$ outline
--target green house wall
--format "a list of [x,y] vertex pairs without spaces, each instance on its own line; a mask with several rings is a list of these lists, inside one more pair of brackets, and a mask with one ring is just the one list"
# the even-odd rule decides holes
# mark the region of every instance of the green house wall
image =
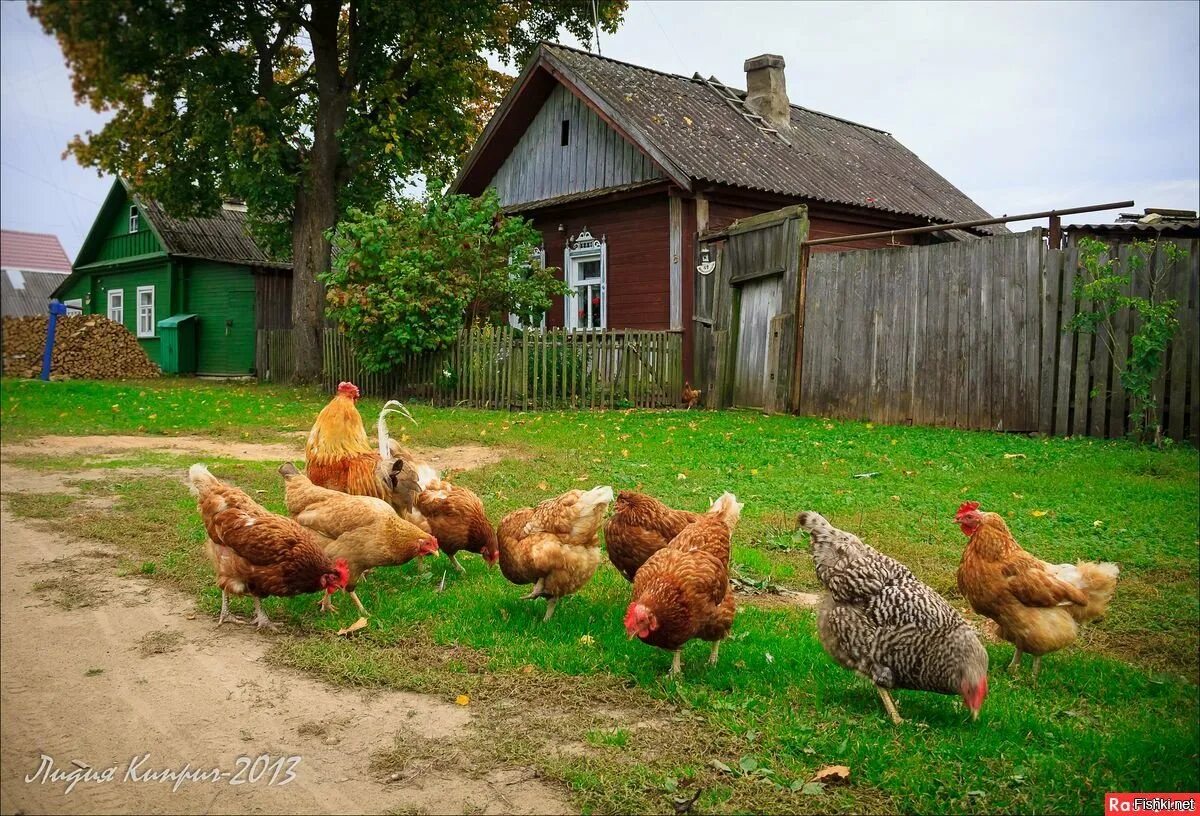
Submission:
[[208,261],[190,261],[185,275],[186,303],[183,311],[198,314],[198,371],[203,374],[248,375],[254,370],[256,333],[255,310],[255,282],[249,268]]

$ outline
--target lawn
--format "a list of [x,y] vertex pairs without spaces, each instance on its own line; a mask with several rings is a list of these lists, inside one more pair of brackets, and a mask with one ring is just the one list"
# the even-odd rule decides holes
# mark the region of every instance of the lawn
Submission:
[[[481,495],[492,518],[572,487],[641,488],[676,506],[699,510],[724,489],[735,492],[746,506],[734,539],[734,570],[746,578],[816,592],[807,546],[792,535],[795,512],[811,508],[902,561],[961,609],[953,575],[966,540],[949,520],[960,502],[971,498],[1004,515],[1020,543],[1046,560],[1103,559],[1121,564],[1121,581],[1108,618],[1088,627],[1077,645],[1044,659],[1039,685],[1004,672],[1012,646],[991,642],[991,692],[978,722],[972,722],[956,698],[913,692],[896,695],[905,725],[892,727],[868,682],[833,665],[816,642],[812,612],[778,604],[743,604],[717,667],[705,666],[706,644],[689,645],[681,682],[664,678],[671,656],[625,638],[621,622],[629,586],[608,567],[543,626],[540,605],[468,555],[466,576],[445,575],[445,560],[374,572],[358,591],[374,617],[367,635],[348,642],[331,634],[354,619],[348,602],[334,618],[318,618],[311,598],[269,601],[268,611],[292,624],[292,636],[279,638],[272,658],[345,684],[469,696],[478,737],[454,749],[477,768],[488,762],[526,763],[566,785],[582,809],[598,812],[672,811],[672,800],[701,789],[698,812],[1099,812],[1103,792],[1196,790],[1198,783],[1197,687],[1200,460],[1187,444],[1154,451],[1119,441],[1038,438],[731,412],[631,411],[519,414],[412,406],[418,427],[392,425],[417,446],[486,445],[503,448],[505,460],[455,477]],[[296,445],[327,397],[313,390],[164,380],[145,383],[3,381],[3,438],[6,443],[53,434],[185,434]],[[178,479],[127,474],[80,488],[118,495],[117,506],[103,513],[49,494],[9,498],[11,509],[126,548],[124,568],[153,573],[195,594],[214,613],[220,600],[201,552],[203,534],[192,500]],[[168,467],[180,475],[192,459],[144,451],[95,462],[49,450],[6,460],[42,470],[78,471],[82,467]],[[277,463],[213,458],[210,469],[282,509]],[[376,759],[381,774],[422,755],[441,756],[447,746],[406,744]],[[818,768],[832,763],[851,767],[850,785],[825,789],[805,784]],[[363,400],[363,414],[373,418],[380,401]]]

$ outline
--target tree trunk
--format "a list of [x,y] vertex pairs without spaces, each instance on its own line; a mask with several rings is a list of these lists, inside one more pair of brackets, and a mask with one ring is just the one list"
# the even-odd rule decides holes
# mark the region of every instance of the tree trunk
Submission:
[[319,382],[322,372],[324,313],[324,287],[317,276],[329,269],[331,244],[325,235],[337,224],[340,153],[337,137],[346,117],[350,97],[339,68],[337,28],[341,0],[314,0],[308,29],[312,46],[318,99],[313,131],[313,140],[304,179],[297,189],[293,226],[293,342],[296,364],[293,380],[299,383]]

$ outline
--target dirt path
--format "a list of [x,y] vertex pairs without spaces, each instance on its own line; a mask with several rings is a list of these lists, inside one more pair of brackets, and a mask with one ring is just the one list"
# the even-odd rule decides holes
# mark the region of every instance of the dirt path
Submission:
[[[405,739],[444,740],[448,744],[470,732],[470,712],[434,696],[393,692],[367,693],[335,688],[298,673],[268,665],[263,658],[273,637],[236,626],[215,627],[212,619],[195,613],[193,600],[147,579],[115,577],[116,555],[85,541],[71,541],[0,510],[0,649],[4,655],[0,682],[0,811],[67,813],[152,812],[190,813],[291,812],[563,813],[572,809],[559,790],[537,780],[532,770],[515,766],[478,775],[450,761],[412,764],[392,776],[371,771],[371,756]],[[291,757],[300,757],[289,784],[245,783],[184,781],[174,793],[171,781],[131,781],[127,776],[132,761],[135,779],[149,772],[190,768],[238,773],[238,757],[285,759],[276,781],[283,781]],[[114,766],[112,782],[80,781],[66,794],[68,781],[41,781],[45,755],[62,774],[77,769],[73,762],[87,763],[97,775]],[[44,475],[34,482],[13,478],[6,472],[2,492],[48,489]],[[60,482],[83,474],[55,475]]]

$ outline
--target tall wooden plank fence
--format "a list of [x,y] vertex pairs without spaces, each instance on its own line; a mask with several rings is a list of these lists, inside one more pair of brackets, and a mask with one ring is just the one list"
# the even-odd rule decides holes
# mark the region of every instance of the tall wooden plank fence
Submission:
[[[1129,399],[1119,379],[1137,319],[1126,312],[1116,316],[1112,333],[1078,334],[1064,330],[1074,315],[1088,304],[1075,304],[1072,289],[1078,266],[1078,249],[1047,250],[1041,230],[964,242],[893,249],[813,254],[808,263],[799,412],[892,423],[1114,437],[1129,433]],[[1176,240],[1189,252],[1185,261],[1171,264],[1160,249],[1131,280],[1134,294],[1147,294],[1152,281],[1158,286],[1157,300],[1177,299],[1180,325],[1154,389],[1164,433],[1172,438],[1197,440],[1200,430],[1200,339],[1197,329],[1197,282],[1200,275],[1200,239]],[[1131,246],[1116,250],[1119,273],[1130,274]]]
[[[554,408],[658,408],[679,405],[682,386],[682,336],[680,332],[624,330],[593,332],[541,331],[488,326],[466,329],[445,349],[405,356],[387,374],[369,373],[358,363],[348,340],[335,328],[326,328],[323,343],[323,385],[329,391],[342,381],[353,381],[364,394],[401,399],[419,399],[435,404],[518,410],[538,410]],[[257,371],[264,381],[280,381],[292,372],[290,330],[259,330]]]

